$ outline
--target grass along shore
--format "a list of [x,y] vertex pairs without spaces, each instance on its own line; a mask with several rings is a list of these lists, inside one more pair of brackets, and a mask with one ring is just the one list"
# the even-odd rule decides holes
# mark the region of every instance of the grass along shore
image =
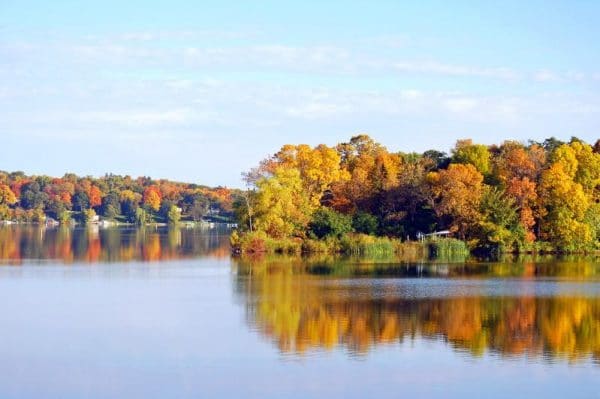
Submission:
[[355,233],[351,233],[338,237],[329,237],[324,239],[298,238],[289,238],[275,239],[262,232],[256,232],[240,234],[235,230],[231,235],[230,239],[233,253],[240,255],[263,254],[340,254],[358,256],[400,256],[404,258],[420,258],[432,256],[441,257],[465,256],[471,253],[465,242],[451,238],[443,238],[434,240],[418,241],[407,241],[403,242],[397,239]]
[[356,233],[350,233],[337,237],[327,237],[322,239],[308,238],[273,238],[260,231],[240,233],[235,229],[229,238],[234,255],[285,254],[290,255],[335,254],[355,256],[376,257],[396,256],[405,259],[442,258],[447,259],[472,255],[484,258],[500,256],[506,254],[573,255],[579,255],[600,254],[598,250],[567,251],[558,249],[547,242],[540,241],[512,248],[507,248],[502,246],[483,248],[478,247],[471,243],[453,238],[433,238],[420,241],[401,241],[400,239]]

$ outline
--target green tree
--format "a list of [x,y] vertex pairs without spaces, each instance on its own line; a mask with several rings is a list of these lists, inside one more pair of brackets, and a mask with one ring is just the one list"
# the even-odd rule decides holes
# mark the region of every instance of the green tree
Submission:
[[71,213],[68,211],[64,210],[58,215],[58,219],[61,225],[66,225],[70,223],[71,221]]
[[89,208],[91,209],[87,209],[82,212],[82,222],[87,225],[91,224],[93,222],[96,215],[96,212],[93,210],[95,209]]
[[491,155],[487,146],[479,144],[473,144],[472,140],[468,139],[463,140],[458,140],[455,147],[452,151],[452,160],[454,163],[467,164],[473,165],[481,174],[486,175],[490,172],[490,165]]
[[481,219],[478,225],[477,234],[478,241],[477,246],[482,249],[493,250],[497,251],[514,249],[514,246],[523,242],[525,238],[525,231],[519,223],[519,216],[516,205],[515,200],[507,195],[500,188],[485,186],[483,192],[480,205]]
[[378,232],[379,222],[377,217],[371,214],[363,212],[358,212],[352,216],[352,227],[356,232],[370,235],[374,235]]
[[175,205],[171,205],[167,215],[167,219],[169,224],[178,224],[181,218],[181,209]]
[[352,217],[340,213],[328,208],[320,208],[312,214],[312,219],[308,226],[309,234],[319,238],[332,237],[336,237],[338,238],[352,231]]
[[101,214],[108,219],[115,219],[121,212],[121,206],[120,197],[119,193],[115,191],[112,191],[102,198],[101,209]]
[[135,223],[140,226],[142,226],[149,222],[149,218],[147,213],[145,209],[138,207],[135,211]]
[[89,207],[90,204],[88,195],[83,191],[79,190],[80,191],[76,191],[72,198],[73,210],[82,212]]

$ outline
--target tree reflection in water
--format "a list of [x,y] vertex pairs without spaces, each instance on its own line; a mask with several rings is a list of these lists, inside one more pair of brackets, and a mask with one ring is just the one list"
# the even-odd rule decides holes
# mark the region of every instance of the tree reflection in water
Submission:
[[[274,341],[282,352],[299,354],[316,349],[343,347],[356,354],[364,354],[376,346],[400,342],[417,337],[445,341],[457,349],[478,357],[487,351],[504,356],[528,356],[575,361],[592,357],[596,363],[600,360],[600,326],[599,265],[594,259],[572,258],[558,261],[552,258],[520,259],[495,263],[419,264],[386,263],[350,260],[336,261],[331,258],[311,260],[277,258],[261,259],[235,259],[237,272],[236,289],[246,303],[249,323]],[[518,285],[498,296],[477,288],[469,290],[469,282],[483,282]],[[540,291],[536,285],[545,282],[575,284],[575,291],[565,294]],[[400,287],[426,282],[420,295],[414,295]],[[443,291],[444,286],[461,280],[460,289]],[[524,283],[531,288],[520,293]],[[436,278],[408,279],[416,276]],[[387,276],[406,278],[380,278]]]
[[0,263],[19,264],[30,262],[60,261],[67,264],[78,262],[90,263],[103,262],[160,261],[208,256],[224,258],[230,255],[227,229],[216,229],[212,230],[195,228],[166,227],[156,228],[149,227],[143,228],[101,228],[94,226],[87,228],[72,228],[64,227],[52,228],[31,225],[27,226],[0,226]]

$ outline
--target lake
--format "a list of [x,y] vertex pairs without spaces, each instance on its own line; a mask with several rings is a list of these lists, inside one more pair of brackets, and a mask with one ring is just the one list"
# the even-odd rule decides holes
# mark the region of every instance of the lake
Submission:
[[32,226],[0,226],[0,398],[149,398],[466,397],[599,397],[600,357],[600,259],[596,257],[523,257],[494,262],[463,260],[401,262],[397,260],[318,257],[302,259],[291,257],[230,258],[227,229],[43,228]]

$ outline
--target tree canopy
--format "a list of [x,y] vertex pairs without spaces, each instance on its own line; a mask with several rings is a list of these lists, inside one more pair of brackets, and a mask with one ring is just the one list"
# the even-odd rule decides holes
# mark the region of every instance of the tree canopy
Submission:
[[506,141],[498,145],[477,144],[468,139],[458,140],[450,155],[438,150],[428,150],[421,154],[390,151],[363,133],[335,146],[284,145],[276,154],[261,161],[258,167],[245,174],[249,188],[244,201],[238,201],[236,207],[242,229],[249,229],[249,214],[256,217],[255,228],[274,238],[306,237],[312,234],[323,238],[339,224],[356,232],[414,239],[421,233],[449,230],[451,234],[468,242],[474,247],[502,246],[507,249],[533,248],[540,240],[560,251],[586,250],[598,247],[600,211],[600,161],[599,145],[592,146],[575,137],[567,143],[551,138],[542,143]]
[[[80,177],[73,174],[66,174],[62,177],[36,176],[28,176],[21,172],[0,172],[0,220],[27,221],[39,221],[48,216],[64,222],[71,220],[71,213],[78,214],[79,220],[84,224],[92,214],[110,220],[118,220],[134,223],[142,221],[174,221],[180,218],[197,221],[207,216],[213,217],[232,218],[234,197],[240,194],[239,190],[233,190],[223,187],[214,188],[187,183],[176,182],[163,179],[155,180],[149,177],[134,178],[110,174],[97,178],[88,176]],[[166,210],[162,213],[163,204]],[[177,210],[170,209],[173,205]]]

